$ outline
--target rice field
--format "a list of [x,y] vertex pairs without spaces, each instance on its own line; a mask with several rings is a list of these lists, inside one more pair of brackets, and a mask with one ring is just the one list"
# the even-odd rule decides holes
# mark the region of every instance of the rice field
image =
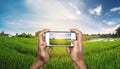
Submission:
[[[37,49],[37,38],[26,38],[10,37],[0,37],[0,69],[29,69],[29,68],[32,64],[34,61],[36,57]],[[84,41],[84,55],[85,63],[88,69],[120,69],[120,38],[115,38],[115,40],[113,41],[96,41],[92,42]],[[74,67],[69,55],[70,54],[67,54],[65,47],[54,47],[54,48],[51,54],[50,55],[50,59],[46,65],[44,65],[43,69],[74,69]]]
[[50,45],[71,45],[71,39],[50,39]]

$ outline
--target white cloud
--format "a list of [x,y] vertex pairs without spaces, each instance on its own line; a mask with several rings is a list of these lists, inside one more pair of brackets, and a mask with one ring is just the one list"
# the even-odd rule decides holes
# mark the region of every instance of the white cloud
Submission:
[[[87,15],[88,14],[83,13],[79,10],[77,6],[73,5],[72,1],[71,3],[68,2],[64,3],[60,2],[57,0],[35,0],[37,1],[31,0],[26,0],[26,5],[32,13],[31,12],[29,16],[29,14],[22,17],[18,19],[12,19],[5,24],[9,26],[8,27],[12,29],[11,31],[13,31],[13,30],[19,33],[20,32],[32,32],[32,33],[37,31],[40,30],[47,28],[52,30],[53,31],[67,31],[71,28],[76,28],[83,32],[83,33],[87,33],[91,34],[100,32],[98,31],[102,26],[102,25],[100,22],[99,24],[97,20],[91,19],[93,18]],[[95,11],[96,15],[100,15],[102,13],[98,13],[98,10]],[[98,8],[100,9],[99,6]],[[95,24],[98,23],[97,25]]]
[[38,15],[39,15],[44,18],[55,20],[70,19],[76,19],[77,18],[76,15],[75,15],[69,11],[69,10],[65,8],[63,4],[62,4],[57,0],[51,0],[53,1],[45,0],[26,0],[27,7],[28,6],[31,10],[31,11]]
[[117,24],[115,22],[109,21],[111,22],[107,22],[107,24],[111,26]]
[[72,2],[69,2],[69,4],[74,10],[75,8],[75,12],[77,15],[81,14],[81,12],[75,5],[74,6]]
[[117,29],[120,25],[117,25],[111,28],[106,28],[104,27],[100,28],[99,33],[103,34],[114,33],[115,33],[115,29]]
[[116,7],[109,10],[112,12],[119,11],[120,11],[120,7]]
[[103,22],[110,26],[117,24],[116,22],[103,20]]
[[71,2],[68,3],[70,4],[68,5],[73,6],[73,3]]
[[100,5],[99,4],[96,8],[92,9],[89,10],[89,11],[90,14],[99,15],[97,16],[101,15],[102,11],[102,6]]
[[[27,2],[28,8],[29,6],[31,10],[32,9],[36,10],[35,13],[39,15],[40,16],[41,16],[41,12],[40,14],[41,8],[46,14],[44,15],[42,15],[42,17],[46,17],[49,19],[45,19],[41,21],[35,22],[37,23],[33,22],[33,24],[38,24],[37,25],[38,27],[43,28],[50,28],[50,29],[55,31],[56,30],[69,30],[71,28],[77,28],[84,31],[85,33],[89,33],[91,32],[93,27],[91,29],[91,26],[94,26],[94,22],[95,24],[94,20],[93,20],[88,16],[84,14],[81,14],[80,10],[75,5],[74,6],[72,2],[68,2],[68,3],[70,6],[71,7],[66,7],[66,4],[62,4],[62,3],[56,0],[57,1],[53,1],[45,0],[46,1],[40,0],[42,1],[42,5],[41,2],[37,2],[38,4],[38,5],[36,3],[35,4],[33,0],[30,1],[33,1],[29,3],[29,1]],[[39,5],[40,9],[38,8],[39,9],[34,8],[36,7],[36,4],[38,7]],[[74,12],[73,12],[70,10],[68,9],[73,8]],[[87,28],[90,26],[90,29]],[[50,5],[46,5],[46,3],[48,4]],[[52,17],[51,15],[52,13]],[[33,26],[35,25],[31,25]],[[77,16],[78,15],[80,16]]]

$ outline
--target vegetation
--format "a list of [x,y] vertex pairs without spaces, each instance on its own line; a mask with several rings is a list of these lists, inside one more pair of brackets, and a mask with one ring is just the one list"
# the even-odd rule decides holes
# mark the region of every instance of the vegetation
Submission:
[[29,38],[34,37],[32,35],[28,33],[29,34],[24,33],[20,34],[16,33],[16,37],[24,37]]
[[[85,35],[83,36],[84,44],[84,55],[85,63],[88,69],[120,69],[120,38],[112,38],[115,37],[120,37],[120,27],[119,26],[116,30],[116,33],[110,34],[99,34]],[[29,69],[29,68],[34,61],[35,61],[37,53],[37,45],[38,39],[30,34],[23,33],[21,34],[16,33],[16,36],[14,37],[9,37],[10,34],[6,34],[3,30],[0,34],[0,69]],[[65,47],[54,47],[54,48],[51,54],[50,55],[50,59],[46,65],[45,64],[44,69],[74,69],[74,67],[69,55],[66,52],[66,51]],[[105,37],[103,38],[109,37],[114,39],[114,41],[104,41],[88,42],[85,40],[90,40],[94,38],[101,38]],[[36,36],[38,36],[38,32],[36,32]],[[56,41],[52,41],[53,44]]]
[[50,39],[50,44],[53,45],[71,45],[71,40],[69,39]]
[[[36,57],[37,49],[37,38],[26,38],[20,37],[22,38],[14,37],[1,37],[0,40],[0,69],[29,69],[29,68],[34,61]],[[120,38],[115,38],[114,37],[115,41],[108,41],[90,42],[84,41],[84,54],[85,62],[87,66],[88,69],[120,69]],[[43,69],[74,69],[74,67],[71,60],[69,55],[66,52],[66,51],[65,47],[54,47],[54,48],[51,54],[50,55],[50,59],[46,65],[45,65]]]
[[[120,37],[120,26],[115,30],[116,32],[115,33],[103,34],[97,33],[99,34],[90,34],[92,35],[85,34],[82,36],[84,36],[83,40],[90,40],[91,39],[100,37],[101,38],[113,38]],[[24,37],[29,38],[34,37],[34,36],[28,33],[29,34],[25,33],[20,34],[16,33],[15,37]],[[3,31],[0,32],[0,38],[2,35],[2,37],[6,36],[4,37],[9,37],[11,35],[9,34],[5,34],[5,32]],[[41,31],[37,31],[36,33],[35,31],[35,36],[38,36],[38,33]]]
[[101,36],[95,35],[91,34],[93,35],[88,35],[84,34],[83,37],[83,39],[84,41],[93,39],[98,38]]
[[120,36],[120,25],[116,30],[116,34],[119,38]]
[[5,32],[3,30],[0,34],[0,37],[7,37],[11,35],[9,34],[5,34]]

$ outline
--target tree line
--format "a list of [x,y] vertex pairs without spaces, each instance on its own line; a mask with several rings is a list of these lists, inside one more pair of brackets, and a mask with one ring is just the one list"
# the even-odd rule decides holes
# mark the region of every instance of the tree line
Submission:
[[3,31],[1,32],[0,33],[0,37],[24,37],[28,38],[35,37],[31,34],[27,33],[22,33],[20,34],[16,33],[16,35],[12,36],[11,34],[7,34]]
[[[111,33],[107,34],[95,34],[89,35],[92,36],[98,36],[102,38],[111,38],[120,37],[120,26],[115,30],[116,32],[112,34]],[[29,38],[34,37],[39,35],[37,34],[41,31],[37,31],[35,34],[35,36],[31,35],[33,34],[27,33],[20,33],[22,34],[15,33],[17,34],[11,37],[24,37]],[[10,37],[12,35],[8,34],[7,34],[3,31],[1,32],[0,33],[0,37]],[[88,34],[85,34],[85,36],[89,36]]]
[[111,34],[112,33],[106,34],[99,34],[100,37],[112,37],[110,38],[120,37],[120,25],[115,31],[115,33]]

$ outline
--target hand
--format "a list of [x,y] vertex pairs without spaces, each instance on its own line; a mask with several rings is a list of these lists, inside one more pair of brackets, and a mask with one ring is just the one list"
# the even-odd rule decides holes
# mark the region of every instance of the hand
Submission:
[[75,29],[71,29],[70,31],[76,33],[77,36],[77,40],[72,40],[72,42],[74,46],[75,47],[67,47],[67,52],[70,54],[73,61],[74,62],[78,61],[79,60],[83,60],[83,51],[82,38],[82,32],[78,31],[80,30]]
[[38,34],[38,40],[39,38],[38,43],[38,53],[37,58],[35,62],[31,67],[30,69],[42,69],[42,67],[49,59],[49,55],[53,48],[51,46],[48,50],[47,52],[46,47],[46,43],[44,39],[43,38],[44,33],[45,33],[49,31],[48,29],[45,29]]
[[67,47],[67,51],[70,55],[72,60],[75,65],[76,69],[86,69],[86,67],[84,63],[83,54],[83,50],[82,37],[82,32],[78,31],[80,30],[75,29],[71,29],[70,31],[76,33],[77,37],[77,40],[73,40],[72,42],[74,46],[75,47]]
[[49,58],[49,54],[52,50],[52,48],[51,46],[47,52],[46,47],[46,43],[44,39],[43,38],[44,33],[48,32],[50,30],[47,29],[45,29],[39,33],[38,38],[39,38],[38,45],[38,57],[42,62],[46,63],[47,62]]

